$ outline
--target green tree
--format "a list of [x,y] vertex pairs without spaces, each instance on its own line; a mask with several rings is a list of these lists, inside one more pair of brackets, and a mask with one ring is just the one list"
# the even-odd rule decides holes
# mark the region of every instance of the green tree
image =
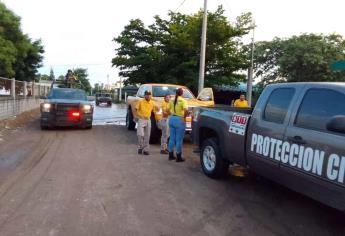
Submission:
[[46,74],[42,74],[44,75],[40,75],[40,80],[50,81],[48,80],[50,80],[50,76]]
[[57,80],[62,81],[66,80],[65,79],[65,76],[63,75],[59,75],[61,76],[58,76]]
[[[170,12],[167,20],[163,19],[158,16],[154,16],[155,22],[147,28],[140,19],[133,20],[127,25],[119,36],[113,39],[118,44],[117,55],[112,59],[112,64],[120,69],[119,75],[126,78],[125,84],[137,84],[150,82],[173,83],[186,85],[196,91],[199,71],[200,37],[201,33],[202,17],[203,12],[201,11],[192,15]],[[206,76],[205,85],[209,86],[225,84],[235,84],[245,78],[245,75],[238,72],[248,67],[248,61],[240,38],[250,31],[251,14],[247,13],[239,16],[234,24],[231,24],[224,15],[224,11],[221,6],[214,12],[208,12],[208,24],[206,56]]]
[[102,91],[101,85],[99,83],[95,83],[94,86],[93,90],[93,94],[97,93],[98,92]]
[[30,81],[35,79],[35,75],[37,74],[37,69],[41,66],[44,50],[40,40],[34,41],[22,32],[20,26],[20,18],[11,11],[7,9],[3,3],[0,3],[0,76],[7,77],[14,77],[18,80]]
[[261,42],[256,43],[255,54],[255,77],[261,79],[261,85],[279,82],[296,82],[319,81],[345,81],[345,72],[335,72],[331,71],[330,65],[336,61],[345,59],[345,41],[342,36],[335,34],[328,35],[306,34],[285,39],[276,38],[271,41]]
[[55,77],[53,69],[51,67],[50,71],[49,80],[54,81],[55,79]]
[[1,34],[0,36],[0,76],[11,78],[15,75],[15,72],[13,66],[16,60],[16,53],[17,51],[13,43],[1,37]]
[[87,69],[82,68],[78,68],[74,70],[74,74],[76,77],[79,82],[80,80],[81,86],[82,84],[82,89],[83,89],[88,93],[90,93],[92,88],[91,87],[88,77]]

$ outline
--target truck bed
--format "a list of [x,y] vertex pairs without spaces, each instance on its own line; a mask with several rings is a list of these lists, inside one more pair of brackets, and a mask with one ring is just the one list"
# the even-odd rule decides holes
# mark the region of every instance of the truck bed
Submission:
[[[204,141],[211,136],[217,139],[217,142],[223,147],[227,147],[221,150],[222,156],[227,157],[228,160],[237,164],[246,165],[244,155],[245,157],[245,146],[246,138],[245,131],[247,127],[245,125],[241,128],[233,130],[231,125],[233,117],[245,117],[247,125],[254,108],[238,108],[227,105],[216,105],[215,107],[199,108],[198,121],[193,123],[194,128],[193,129],[192,137],[194,143],[199,145],[200,149]],[[229,144],[229,139],[231,141]]]
[[223,111],[236,112],[248,114],[252,114],[253,110],[253,108],[243,108],[233,107],[229,105],[215,105],[214,107],[202,108],[204,109],[208,109]]

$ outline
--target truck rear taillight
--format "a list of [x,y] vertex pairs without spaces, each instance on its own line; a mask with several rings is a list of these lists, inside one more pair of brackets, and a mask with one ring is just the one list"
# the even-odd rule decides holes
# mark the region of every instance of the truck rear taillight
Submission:
[[186,122],[191,122],[192,121],[192,117],[191,116],[187,116],[185,119]]

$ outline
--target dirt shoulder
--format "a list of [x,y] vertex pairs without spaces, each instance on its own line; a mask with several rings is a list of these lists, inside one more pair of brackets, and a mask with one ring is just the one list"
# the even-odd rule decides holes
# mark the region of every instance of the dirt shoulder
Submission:
[[28,111],[16,116],[4,120],[0,120],[0,142],[3,137],[4,136],[8,135],[11,131],[24,127],[38,119],[38,118],[40,114],[40,110],[38,109],[33,109],[35,110]]

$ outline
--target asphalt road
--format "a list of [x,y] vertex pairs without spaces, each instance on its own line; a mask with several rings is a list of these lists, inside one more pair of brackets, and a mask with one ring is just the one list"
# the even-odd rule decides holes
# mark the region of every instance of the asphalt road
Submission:
[[[0,143],[0,236],[15,235],[149,235],[300,235],[345,235],[344,214],[330,208],[264,179],[253,176],[242,178],[230,176],[220,181],[209,179],[201,173],[198,157],[192,153],[192,145],[186,142],[184,154],[187,159],[185,163],[168,162],[167,156],[160,155],[158,145],[151,146],[151,156],[137,155],[135,132],[127,131],[121,122],[124,108],[115,106],[111,108],[96,108],[95,124],[101,124],[90,130],[67,129],[40,131],[38,120],[3,137]],[[117,125],[116,117],[120,117]]]

